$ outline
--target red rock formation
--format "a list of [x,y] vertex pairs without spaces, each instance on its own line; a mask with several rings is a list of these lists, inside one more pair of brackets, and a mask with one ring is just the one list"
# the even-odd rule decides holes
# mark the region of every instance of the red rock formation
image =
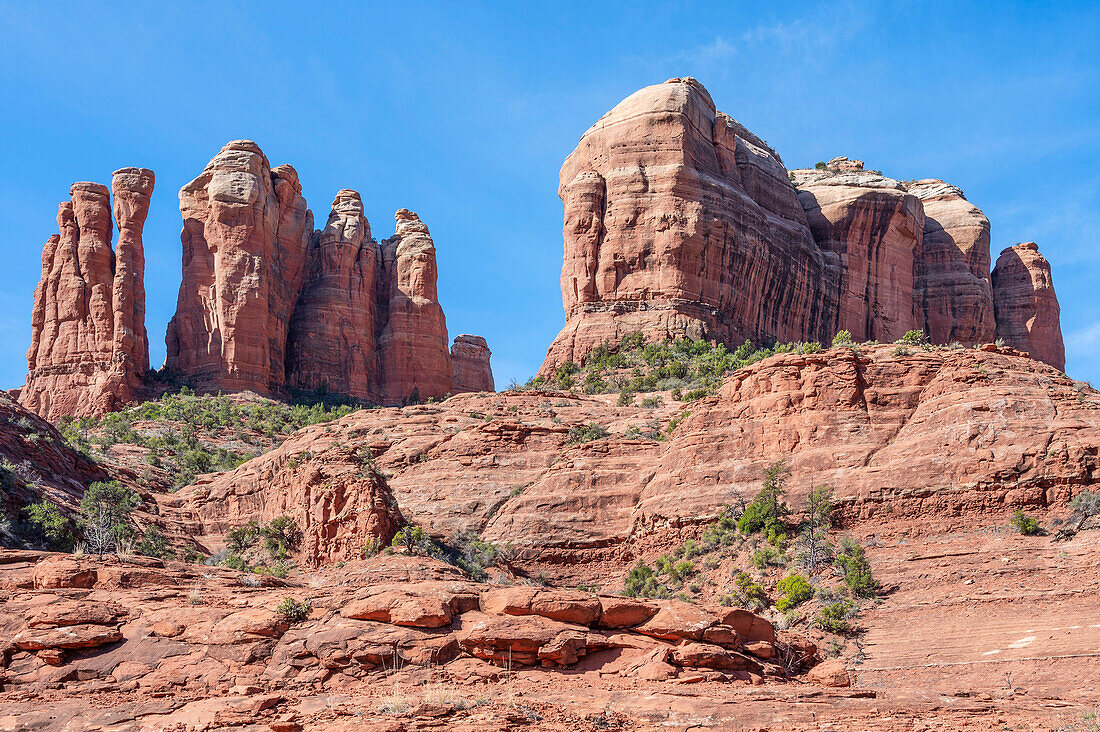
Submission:
[[831,337],[836,294],[825,259],[813,241],[795,191],[778,156],[765,143],[727,115],[717,112],[706,90],[694,79],[684,78],[645,88],[627,98],[588,130],[561,169],[559,193],[565,206],[564,255],[561,283],[567,323],[547,353],[543,373],[566,361],[580,361],[597,344],[640,329],[653,339],[667,335],[715,338],[730,343],[773,337],[788,340]]
[[463,334],[456,337],[450,351],[453,371],[453,375],[451,393],[494,391],[495,387],[490,364],[491,353],[485,339],[480,336]]
[[1049,263],[1040,253],[1035,242],[1025,242],[1005,249],[1000,255],[992,275],[992,282],[996,314],[996,335],[1013,347],[1028,352],[1034,357],[1063,371],[1065,365],[1065,352],[1060,326],[1060,309],[1054,290]]
[[106,187],[95,183],[74,183],[70,201],[59,205],[58,222],[61,234],[50,237],[43,251],[41,278],[35,294],[27,383],[20,393],[20,403],[46,417],[99,415],[121,407],[139,390],[148,367],[148,346],[144,325],[144,259],[141,236],[154,180],[152,171],[127,167],[114,173],[115,213],[120,229],[118,254],[111,249],[112,230],[110,196]]
[[841,288],[834,331],[848,330],[857,341],[871,340],[895,341],[911,329],[923,329],[924,317],[914,293],[920,265],[924,214],[919,200],[907,192],[901,183],[876,173],[861,171],[862,163],[845,158],[830,161],[826,170],[800,170],[794,172],[794,179],[815,241],[823,250],[837,254]]
[[337,193],[325,228],[314,234],[309,251],[306,277],[290,324],[287,357],[287,383],[296,388],[313,391],[323,390],[364,399],[379,400],[379,364],[376,343],[381,313],[379,303],[383,279],[381,250],[372,238],[359,193],[343,189]]
[[398,231],[383,244],[383,259],[388,289],[387,320],[378,341],[382,366],[381,393],[386,403],[398,403],[416,396],[420,399],[443,396],[451,391],[452,371],[445,318],[437,296],[437,271],[434,244],[427,228],[415,213],[401,208],[395,215]]
[[925,217],[921,272],[917,296],[925,312],[925,331],[934,343],[987,343],[993,341],[995,325],[990,277],[990,223],[981,210],[967,201],[959,189],[938,180],[921,180],[908,189],[922,201]]
[[264,394],[278,391],[285,383],[285,346],[290,317],[301,286],[312,223],[295,171],[289,165],[273,169],[255,142],[241,140],[228,143],[197,178],[183,187],[179,195],[183,219],[183,275],[176,313],[168,327],[166,367],[181,379],[207,390],[253,390]]

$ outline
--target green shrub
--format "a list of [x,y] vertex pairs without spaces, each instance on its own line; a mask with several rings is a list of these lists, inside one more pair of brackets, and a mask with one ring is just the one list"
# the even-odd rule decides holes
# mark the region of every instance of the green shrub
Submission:
[[135,547],[135,553],[142,555],[163,559],[167,559],[173,556],[173,552],[168,548],[166,539],[162,532],[157,526],[151,524],[143,533],[140,540]]
[[848,633],[853,629],[849,619],[854,615],[855,606],[850,600],[836,600],[827,603],[822,607],[813,622],[815,626],[827,632],[839,634]]
[[878,594],[879,584],[875,579],[864,549],[852,537],[844,537],[841,541],[841,547],[834,560],[837,567],[842,571],[844,583],[848,588],[852,595],[859,597],[873,597]]
[[665,598],[670,596],[669,588],[660,582],[656,572],[653,568],[639,560],[636,566],[631,569],[624,582],[624,595],[632,597]]
[[469,573],[472,578],[479,581],[485,580],[488,576],[486,569],[503,563],[507,559],[508,551],[482,539],[472,531],[456,533],[447,543],[451,553],[449,561]]
[[577,444],[588,442],[608,437],[609,433],[606,428],[596,423],[589,423],[584,425],[575,425],[569,430],[568,439],[570,443]]
[[787,611],[807,601],[813,597],[814,591],[812,586],[803,576],[793,572],[779,581],[776,587],[781,596],[776,603],[776,608],[781,611]]
[[277,615],[289,624],[295,624],[303,621],[307,619],[312,609],[311,601],[307,599],[302,601],[298,601],[291,597],[287,597],[281,601],[275,610]]
[[1035,518],[1028,516],[1021,510],[1016,510],[1011,518],[1011,525],[1021,534],[1026,536],[1037,535],[1040,531],[1040,527],[1038,522]]
[[1086,490],[1077,494],[1069,503],[1069,507],[1074,514],[1084,519],[1086,519],[1096,516],[1100,516],[1100,492],[1094,492]]
[[413,555],[420,554],[439,558],[443,554],[442,549],[420,526],[408,525],[397,532],[390,545],[395,548],[404,548],[407,553]]
[[776,548],[772,546],[766,545],[752,553],[750,560],[753,566],[760,570],[764,570],[771,566],[782,566],[785,562],[783,554]]
[[41,535],[51,549],[64,551],[71,547],[73,540],[72,524],[60,511],[56,505],[45,500],[41,500],[26,507],[27,522],[35,532]]
[[929,341],[923,330],[909,330],[896,342],[900,344],[911,346],[920,346],[924,345]]
[[815,169],[820,170],[826,170],[827,168],[827,164],[823,161],[818,161],[815,165]]
[[767,595],[763,587],[758,583],[746,572],[738,570],[734,576],[735,591],[734,598],[741,606],[756,610],[763,610],[768,606],[769,602]]
[[836,347],[844,346],[852,344],[853,341],[851,332],[846,330],[842,330],[835,334],[830,345],[835,348]]

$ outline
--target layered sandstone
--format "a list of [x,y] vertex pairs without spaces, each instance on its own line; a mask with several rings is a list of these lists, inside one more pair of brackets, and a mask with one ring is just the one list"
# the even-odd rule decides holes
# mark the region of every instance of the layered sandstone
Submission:
[[41,279],[35,293],[27,383],[20,393],[20,403],[50,420],[65,416],[91,416],[113,411],[134,398],[148,369],[148,345],[144,322],[145,303],[142,231],[154,183],[153,171],[127,167],[113,174],[114,214],[120,232],[117,252],[113,250],[110,191],[100,184],[83,182],[72,185],[70,200],[60,204],[57,219],[60,233],[50,237],[43,250]]
[[287,353],[287,376],[290,386],[310,391],[328,391],[353,397],[378,400],[379,396],[379,361],[376,340],[383,311],[379,302],[383,279],[381,250],[372,237],[359,192],[342,189],[337,193],[325,227],[313,234],[308,253],[305,279],[290,323]]
[[923,328],[924,318],[916,292],[922,261],[922,239],[925,217],[920,201],[899,182],[877,173],[862,170],[862,162],[843,159],[830,161],[826,170],[802,170],[794,172],[794,180],[815,242],[826,252],[835,255],[833,262],[839,273],[840,288],[834,331],[848,330],[857,341],[871,340],[894,341],[910,330]]
[[725,342],[828,341],[837,331],[849,330],[856,340],[896,340],[909,330],[923,330],[933,343],[991,343],[997,329],[990,272],[990,221],[955,187],[935,179],[901,182],[865,169],[862,161],[840,157],[811,170],[786,171],[778,155],[756,136],[714,106],[705,88],[689,77],[640,90],[616,106],[585,133],[560,170],[559,193],[564,205],[562,294],[567,323],[549,349],[540,373],[547,375],[565,361],[582,362],[590,350],[604,341],[613,343],[629,332],[640,331],[650,340],[684,336]]
[[382,249],[385,277],[388,286],[387,319],[378,341],[381,360],[381,394],[386,404],[444,396],[451,391],[452,367],[445,318],[437,297],[437,271],[435,247],[427,227],[416,214],[406,209],[395,212],[396,233],[385,242]]
[[453,372],[451,393],[494,391],[495,387],[490,364],[491,353],[485,339],[480,336],[464,334],[456,336],[450,352]]
[[924,311],[924,330],[934,343],[988,343],[994,339],[995,322],[990,274],[990,223],[981,210],[965,199],[961,190],[940,180],[920,180],[908,188],[921,201],[925,215],[921,263],[922,267],[917,295]]
[[643,89],[624,100],[586,132],[561,169],[559,191],[565,207],[564,254],[561,284],[567,323],[549,350],[543,371],[566,361],[580,361],[597,344],[640,329],[651,338],[682,335],[739,343],[746,339],[824,339],[831,336],[835,311],[835,274],[812,238],[796,192],[777,153],[728,115],[717,112],[708,92],[696,80],[686,77]]
[[1049,263],[1040,253],[1035,242],[1025,242],[1005,249],[1000,255],[992,275],[992,282],[996,312],[997,336],[1004,339],[1011,346],[1030,353],[1034,357],[1059,369],[1065,368],[1065,354],[1060,325],[1060,309],[1054,290]]
[[285,384],[285,348],[290,318],[301,287],[313,221],[293,168],[285,165],[273,169],[256,143],[239,139],[226,144],[199,176],[180,190],[180,207],[183,218],[183,275],[176,312],[168,327],[166,368],[176,376],[205,390],[276,392]]
[[[907,352],[891,345],[774,356],[728,375],[719,394],[685,406],[667,398],[655,408],[617,406],[616,395],[522,392],[458,395],[442,405],[362,411],[329,426],[300,431],[277,449],[214,479],[199,492],[181,491],[179,499],[204,515],[230,515],[235,496],[252,494],[257,486],[283,483],[296,455],[325,454],[336,447],[372,454],[406,516],[442,537],[470,529],[495,542],[528,548],[537,556],[567,561],[603,556],[664,526],[688,523],[714,514],[720,506],[756,495],[764,468],[782,457],[792,469],[787,500],[798,509],[813,486],[832,487],[849,517],[903,516],[928,517],[1004,511],[1024,506],[1064,505],[1070,496],[1096,480],[1095,446],[1100,443],[1100,396],[1044,364],[1011,351],[940,348]],[[570,429],[594,423],[608,430],[608,438],[578,443]],[[663,442],[638,436],[649,425],[668,436]]]

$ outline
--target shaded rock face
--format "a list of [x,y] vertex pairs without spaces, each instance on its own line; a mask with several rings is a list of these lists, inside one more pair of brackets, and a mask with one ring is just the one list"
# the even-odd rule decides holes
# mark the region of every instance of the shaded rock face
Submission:
[[383,275],[381,250],[372,238],[359,193],[351,190],[337,192],[326,226],[313,234],[307,258],[307,274],[290,324],[287,354],[288,381],[296,388],[313,391],[326,390],[359,398],[378,399],[379,366],[376,340],[382,310],[379,303]]
[[154,184],[154,174],[147,169],[125,168],[113,174],[114,214],[120,232],[117,252],[111,248],[112,230],[110,192],[101,184],[82,182],[72,185],[70,201],[60,204],[57,219],[60,233],[50,237],[43,250],[41,279],[35,293],[27,383],[20,393],[20,403],[48,419],[70,416],[95,416],[117,409],[135,396],[148,369],[148,344],[144,322],[145,302],[142,230]]
[[921,264],[922,240],[925,217],[919,200],[907,192],[901,183],[876,173],[861,171],[862,163],[845,159],[829,161],[829,172],[803,170],[795,172],[795,183],[815,241],[825,251],[836,256],[831,260],[838,269],[840,285],[834,331],[849,330],[856,340],[894,341],[911,329],[922,329],[924,319],[916,293]]
[[836,288],[822,285],[836,276],[812,238],[794,188],[779,157],[765,143],[727,115],[717,112],[706,90],[694,79],[684,78],[645,88],[627,98],[586,132],[561,169],[559,192],[565,206],[564,253],[561,286],[567,323],[549,350],[543,372],[564,361],[581,361],[594,346],[640,329],[653,338],[684,335],[739,343],[746,339],[824,337],[831,334]]
[[1049,262],[1040,254],[1036,243],[1026,242],[1005,249],[1000,255],[992,275],[992,280],[997,324],[996,335],[1015,348],[1029,352],[1032,356],[1061,370],[1065,367],[1065,352],[1060,326],[1060,308],[1054,291]]
[[485,339],[480,336],[463,334],[456,337],[450,352],[453,372],[451,393],[494,391],[495,387],[490,364],[491,353]]
[[385,242],[382,249],[385,274],[388,285],[387,320],[378,342],[382,366],[381,392],[384,402],[395,403],[414,397],[424,398],[443,396],[451,391],[452,369],[445,318],[437,296],[437,270],[434,244],[427,227],[416,214],[406,209],[401,209],[395,213],[396,233]]
[[300,290],[313,222],[293,168],[285,165],[272,169],[259,147],[253,141],[240,140],[227,143],[198,177],[180,190],[180,206],[183,217],[183,275],[176,312],[167,331],[167,370],[202,389],[251,390],[266,394],[276,391],[285,384],[285,350],[289,321]]
[[911,186],[910,191],[921,200],[925,214],[921,276],[918,286],[918,296],[924,312],[924,329],[934,343],[986,343],[994,340],[995,324],[990,274],[990,223],[978,208],[966,200],[961,190],[938,180],[922,180]]
[[994,340],[996,325],[990,269],[990,221],[955,187],[934,179],[904,183],[864,169],[862,161],[839,157],[812,170],[786,171],[778,155],[754,134],[715,108],[705,88],[688,77],[642,89],[619,104],[588,130],[561,169],[559,192],[564,205],[562,293],[567,323],[549,350],[540,373],[547,376],[564,361],[582,362],[593,347],[639,330],[650,340],[681,336],[718,340],[734,347],[744,341],[828,341],[839,330],[849,330],[856,340],[896,340],[910,330],[924,330],[933,343],[985,344]]

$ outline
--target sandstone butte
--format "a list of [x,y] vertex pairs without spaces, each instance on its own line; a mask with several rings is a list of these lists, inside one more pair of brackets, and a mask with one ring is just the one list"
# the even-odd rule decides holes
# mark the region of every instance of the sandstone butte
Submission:
[[35,292],[32,316],[32,341],[28,354],[28,376],[18,398],[22,404],[51,420],[65,415],[84,416],[117,410],[139,395],[149,366],[148,343],[145,327],[144,257],[142,231],[154,185],[153,171],[126,167],[114,173],[112,183],[114,199],[113,215],[119,229],[118,251],[112,250],[112,218],[111,191],[97,183],[79,182],[72,186],[70,200],[59,205],[57,220],[60,233],[50,237],[43,249],[41,279]]
[[[460,364],[453,366],[445,318],[437,297],[435,248],[428,229],[415,213],[402,209],[395,214],[397,233],[380,243],[374,240],[357,191],[338,191],[324,229],[316,231],[295,170],[287,164],[272,168],[256,142],[240,140],[229,142],[195,179],[181,189],[183,268],[176,313],[168,324],[166,373],[203,391],[249,391],[282,397],[292,390],[333,393],[388,405],[468,390],[493,390],[489,354],[485,339],[467,335],[455,340]],[[117,254],[112,251],[109,193],[94,182],[73,184],[71,201],[61,204],[58,217],[60,232],[44,246],[42,275],[35,297],[27,383],[20,393],[21,403],[48,418],[96,416],[120,409],[147,393],[148,343],[145,327],[144,260],[141,234],[153,186],[153,172],[129,167],[115,173],[113,185],[119,238]]]
[[546,376],[565,361],[581,363],[594,347],[640,330],[647,338],[704,338],[735,346],[745,342],[830,341],[836,332],[848,329],[856,340],[895,340],[909,330],[924,330],[935,343],[982,344],[1002,335],[1011,346],[1063,368],[1058,321],[1050,322],[1053,291],[1049,276],[1028,276],[1042,267],[1034,256],[1011,276],[992,280],[990,270],[990,226],[986,217],[955,187],[934,179],[904,183],[864,169],[862,162],[837,157],[822,169],[788,171],[776,151],[730,116],[718,111],[706,89],[693,78],[679,78],[635,92],[595,123],[561,167],[558,192],[564,204],[562,294],[566,324],[549,349],[540,373]]

